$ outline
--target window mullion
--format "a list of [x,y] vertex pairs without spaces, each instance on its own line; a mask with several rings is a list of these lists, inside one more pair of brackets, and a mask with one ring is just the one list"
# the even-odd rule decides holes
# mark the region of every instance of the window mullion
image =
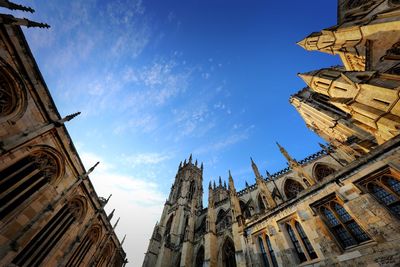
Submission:
[[308,254],[308,250],[307,250],[305,245],[295,225],[295,220],[292,220],[290,223],[292,227],[294,233],[301,247],[303,252],[306,257],[307,261],[310,261],[311,259],[310,255]]
[[378,186],[380,186],[385,190],[394,196],[397,200],[398,201],[400,200],[400,196],[389,186],[387,186],[383,181],[382,183],[381,178],[380,180],[376,180],[376,184],[377,182]]
[[333,209],[329,209],[331,210],[338,221],[348,233],[352,238],[355,242],[356,244],[358,243],[357,239],[349,229],[348,230],[347,224],[352,222],[353,221],[355,220],[353,219],[351,219],[351,220],[347,222],[343,222],[341,218],[337,213],[335,209],[331,208]]
[[271,255],[270,254],[269,248],[268,244],[267,244],[265,239],[266,233],[261,234],[262,240],[264,247],[267,257],[270,266],[274,266]]

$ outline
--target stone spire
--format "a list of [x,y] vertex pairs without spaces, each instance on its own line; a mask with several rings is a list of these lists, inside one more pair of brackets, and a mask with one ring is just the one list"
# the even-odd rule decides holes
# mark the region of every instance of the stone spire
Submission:
[[291,157],[284,147],[282,147],[277,141],[276,143],[280,151],[284,157],[285,157],[288,162],[290,167],[293,169],[294,166],[298,166],[299,165],[297,161]]
[[289,166],[293,171],[297,172],[299,176],[303,179],[306,179],[310,185],[316,184],[314,180],[303,168],[295,159],[291,157],[287,151],[277,142],[276,141],[277,147],[278,146],[280,151],[285,158],[287,159]]
[[261,178],[261,176],[259,170],[257,166],[254,162],[252,158],[250,156],[252,168],[254,173],[256,177],[257,178]]
[[219,187],[222,187],[222,183],[221,176],[219,176]]

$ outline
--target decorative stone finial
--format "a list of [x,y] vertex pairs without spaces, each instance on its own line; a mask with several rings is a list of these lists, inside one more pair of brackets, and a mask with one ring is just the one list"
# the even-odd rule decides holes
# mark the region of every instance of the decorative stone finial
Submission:
[[120,218],[121,217],[119,217],[113,227],[113,230],[115,230],[119,222]]
[[22,5],[16,4],[7,0],[0,0],[0,6],[11,10],[19,10],[27,12],[33,13],[36,11],[30,7],[27,7]]
[[81,175],[81,177],[82,179],[87,178],[90,173],[92,173],[97,166],[100,162],[98,162],[88,170],[85,174]]
[[107,217],[110,222],[111,220],[114,215],[115,209],[113,209],[111,213],[107,216]]
[[40,23],[26,19],[27,18],[16,18],[11,15],[4,14],[0,14],[0,23],[3,24],[19,26],[25,26],[29,28],[32,27],[46,28],[50,28],[50,25],[49,25],[45,23]]
[[121,246],[122,246],[126,238],[126,234],[125,234],[121,242]]

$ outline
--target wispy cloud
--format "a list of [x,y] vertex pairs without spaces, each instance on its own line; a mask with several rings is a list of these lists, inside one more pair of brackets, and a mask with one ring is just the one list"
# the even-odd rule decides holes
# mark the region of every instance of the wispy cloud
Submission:
[[171,154],[161,153],[156,152],[152,153],[141,153],[133,155],[125,156],[124,154],[123,159],[124,162],[132,167],[135,167],[145,165],[153,165],[158,164],[167,160],[171,159],[173,155]]
[[194,150],[195,155],[196,154],[204,154],[212,152],[218,152],[224,149],[240,142],[249,138],[251,130],[255,127],[252,125],[239,133],[233,133],[220,139],[215,142],[208,145],[203,146]]

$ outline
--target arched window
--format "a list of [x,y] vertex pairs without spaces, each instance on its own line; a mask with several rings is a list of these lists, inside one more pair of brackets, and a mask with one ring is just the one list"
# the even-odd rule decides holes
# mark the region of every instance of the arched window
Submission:
[[325,164],[317,163],[314,167],[314,176],[317,181],[321,181],[324,178],[334,173],[335,171],[334,169]]
[[228,228],[231,224],[231,217],[227,214],[229,211],[230,210],[226,211],[225,212],[222,208],[218,213],[216,222],[216,226],[217,232],[223,231],[224,229]]
[[201,221],[200,225],[197,228],[195,232],[196,233],[196,237],[202,236],[202,235],[206,233],[206,217],[204,217]]
[[268,235],[265,235],[265,238],[269,254],[272,261],[272,266],[274,267],[278,267],[278,266],[275,255],[273,248],[271,244],[270,239]]
[[278,267],[278,266],[273,248],[271,244],[269,236],[267,234],[263,234],[259,236],[258,235],[258,239],[260,250],[262,254],[262,258],[263,266],[268,267],[272,266],[273,267]]
[[189,188],[189,192],[188,195],[189,193],[188,197],[190,201],[192,200],[195,192],[195,181],[191,181]]
[[233,242],[228,237],[225,241],[223,246],[222,247],[222,262],[223,267],[236,267],[235,250],[235,248]]
[[292,179],[288,179],[285,181],[284,190],[285,194],[288,199],[290,199],[296,197],[298,193],[299,193],[304,190],[304,187],[298,182]]
[[62,207],[44,227],[31,240],[17,255],[12,262],[18,266],[39,266],[50,253],[54,246],[58,243],[74,222],[80,221],[83,217],[85,210],[85,199],[78,197],[72,200]]
[[22,81],[17,81],[14,79],[20,79],[20,76],[14,71],[12,67],[5,66],[1,65],[0,68],[0,120],[7,120],[12,116],[21,113],[23,107],[25,107],[24,103],[25,101],[25,91],[21,89]]
[[258,205],[260,213],[264,213],[266,209],[261,195],[260,193],[258,196]]
[[396,216],[400,219],[400,183],[399,178],[389,169],[387,169],[371,177],[366,177],[368,178],[361,182],[359,184],[376,198],[379,202],[385,206]]
[[317,258],[317,255],[314,250],[308,238],[301,225],[297,220],[293,219],[292,219],[286,223],[286,227],[290,240],[291,240],[294,247],[297,255],[300,262],[305,262],[303,261],[311,260]]
[[108,262],[111,258],[111,256],[113,252],[114,245],[113,245],[110,240],[101,252],[101,256],[97,263],[97,264],[93,265],[97,267],[104,266],[108,266]]
[[174,215],[172,214],[166,224],[165,233],[164,231],[164,236],[168,236],[169,237],[171,230],[173,219]]
[[245,219],[246,217],[246,219],[251,217],[251,215],[248,205],[247,205],[242,201],[240,200],[239,202],[242,213],[244,217]]
[[305,255],[294,231],[291,225],[290,224],[286,224],[287,231],[289,235],[291,241],[295,249],[297,255],[301,263],[307,260],[306,256]]
[[304,245],[307,252],[311,259],[313,259],[317,258],[317,256],[311,244],[302,227],[298,221],[295,221],[295,227]]
[[263,241],[262,236],[258,236],[258,241],[261,254],[262,258],[263,266],[265,267],[269,267],[269,263],[268,258],[264,245]]
[[98,241],[101,234],[101,227],[98,225],[96,225],[91,227],[91,228],[80,243],[78,247],[75,250],[70,259],[66,265],[67,267],[80,266],[84,259],[87,254],[93,245]]
[[330,230],[341,246],[342,248],[346,248],[354,246],[369,240],[371,239],[368,236],[357,223],[344,208],[339,202],[336,198],[332,198],[316,207],[319,213],[322,217]]
[[196,257],[195,267],[203,267],[204,259],[204,248],[205,247],[201,246],[198,251]]
[[0,172],[0,219],[2,219],[15,209],[44,186],[53,180],[57,178],[60,173],[60,166],[57,160],[57,157],[46,151],[37,151],[23,158]]

